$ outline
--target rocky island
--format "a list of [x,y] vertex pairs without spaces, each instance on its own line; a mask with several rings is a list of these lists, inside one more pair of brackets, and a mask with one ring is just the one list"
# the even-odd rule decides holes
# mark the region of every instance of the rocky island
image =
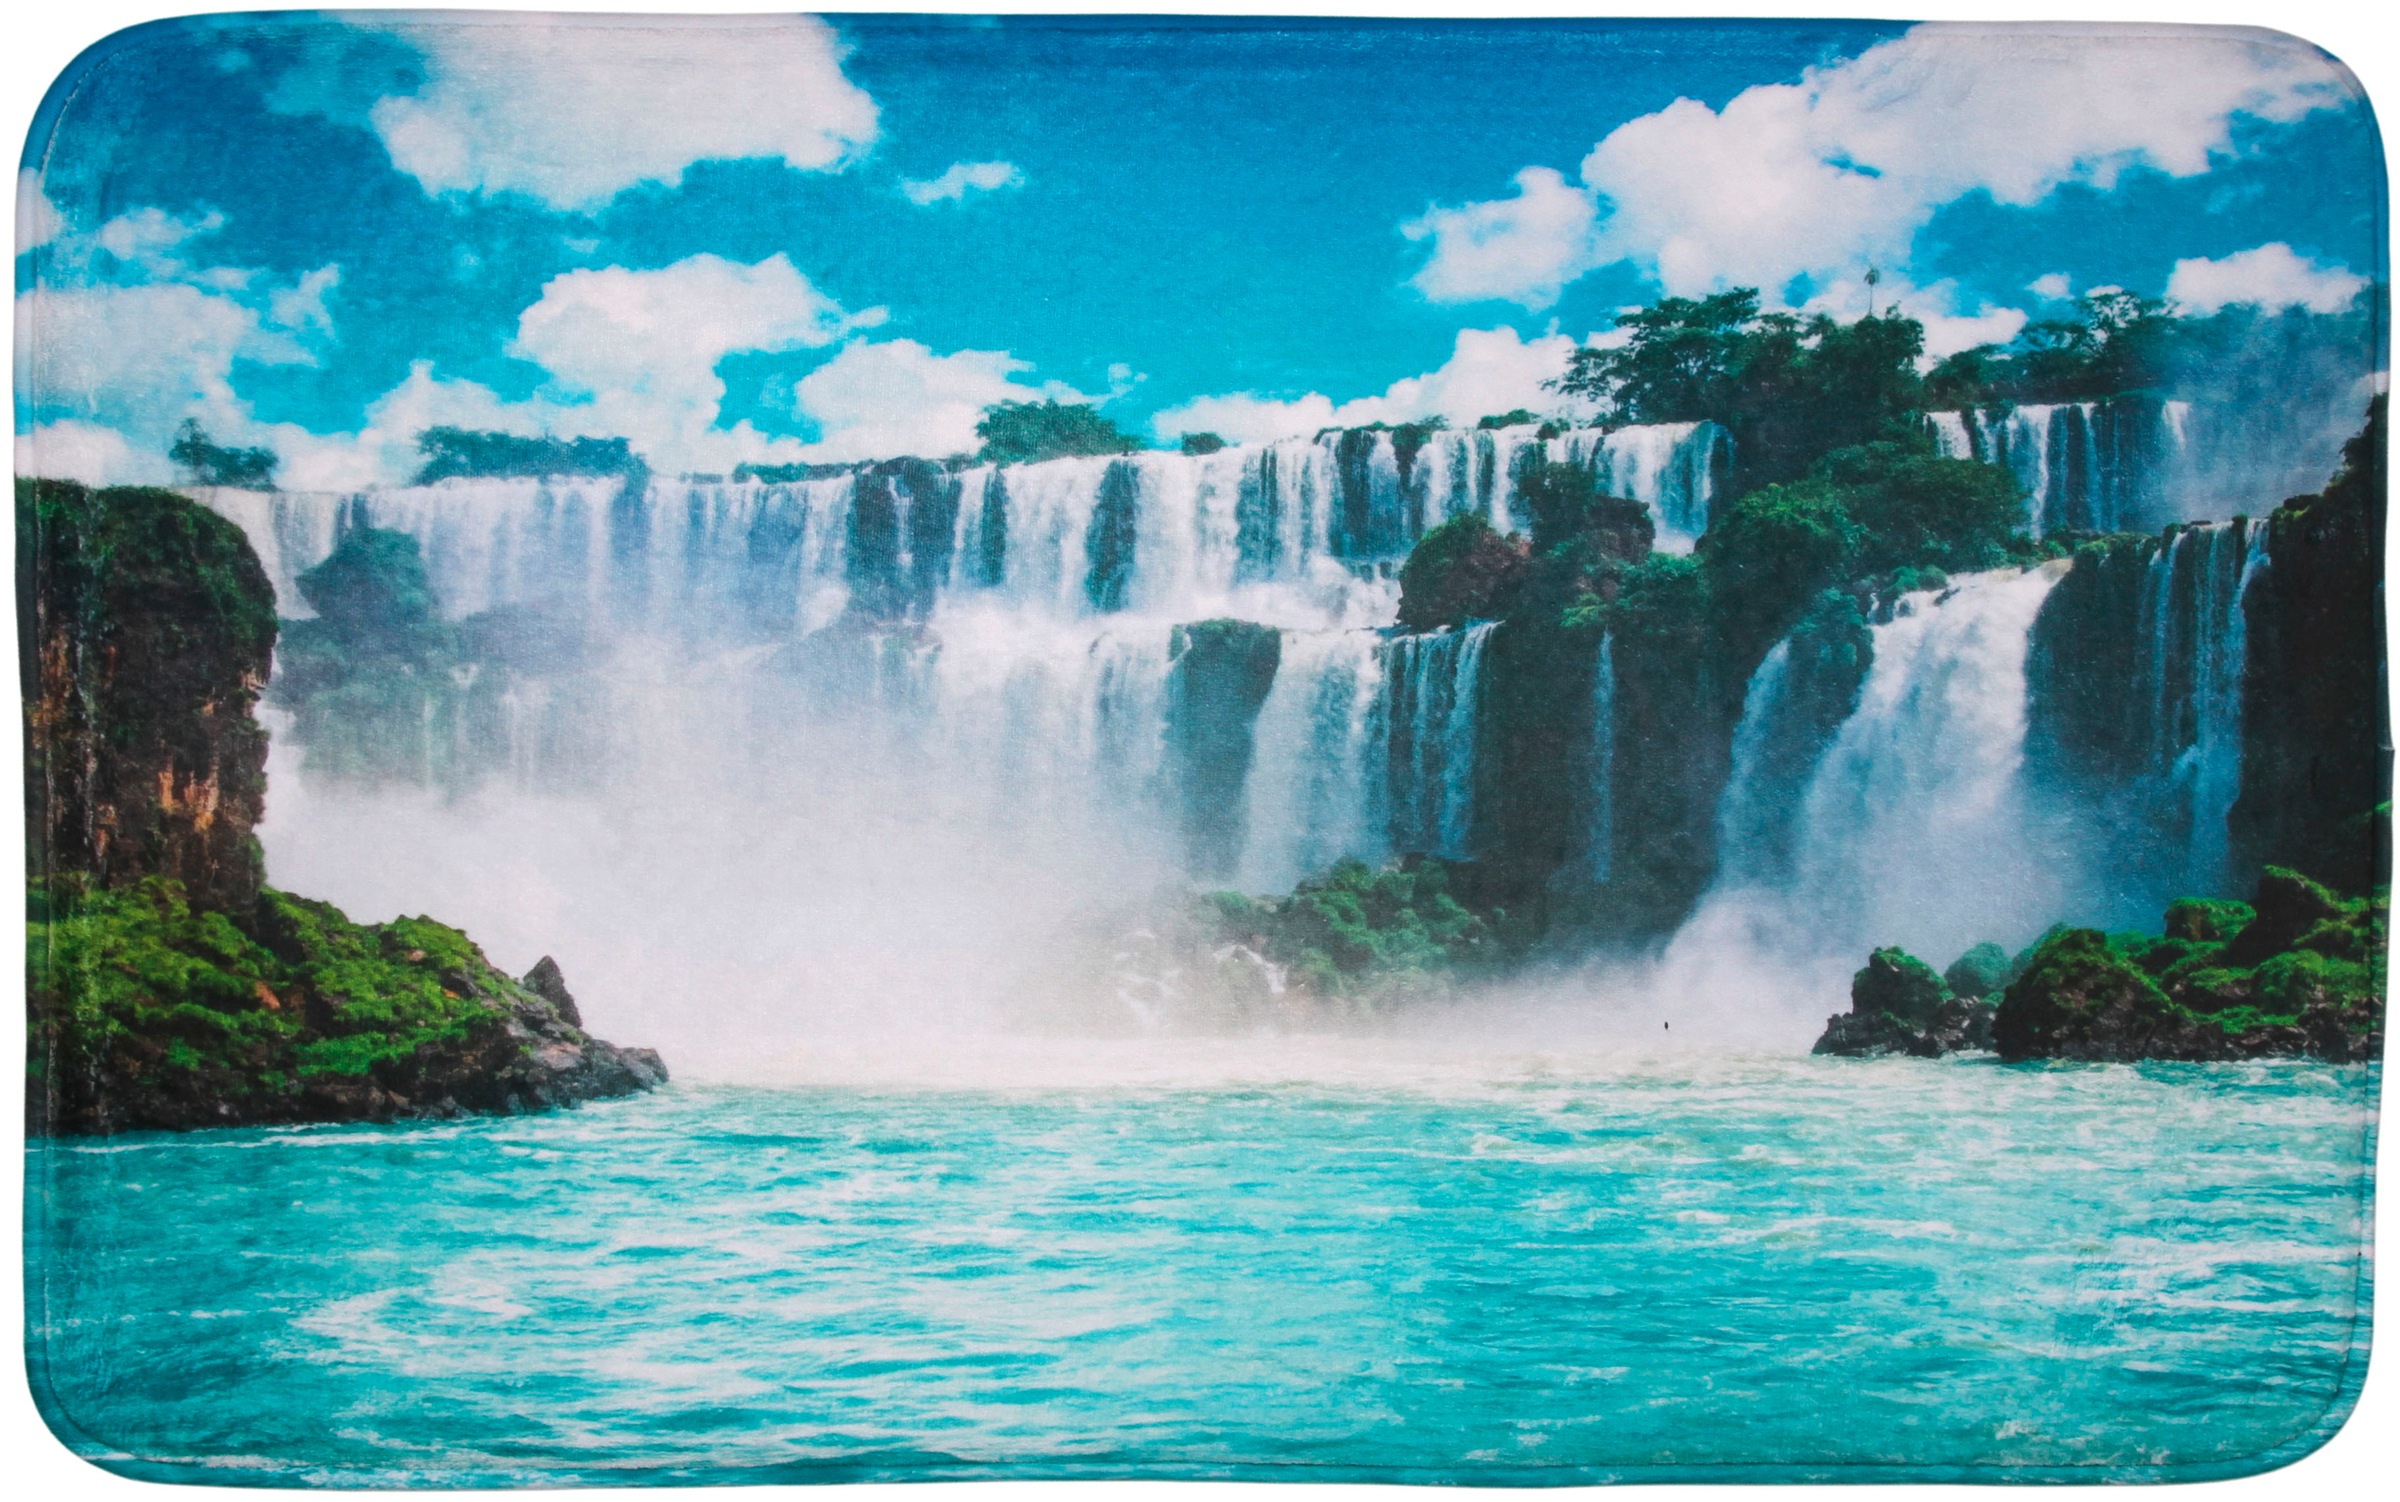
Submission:
[[547,957],[520,981],[498,970],[463,932],[424,917],[358,925],[330,905],[268,888],[254,828],[264,810],[267,736],[252,712],[268,677],[278,631],[272,587],[240,528],[175,492],[20,480],[17,495],[19,637],[25,720],[28,851],[29,1133],[57,1134],[315,1121],[388,1120],[527,1111],[651,1089],[667,1077],[658,1055],[589,1036],[557,965]]

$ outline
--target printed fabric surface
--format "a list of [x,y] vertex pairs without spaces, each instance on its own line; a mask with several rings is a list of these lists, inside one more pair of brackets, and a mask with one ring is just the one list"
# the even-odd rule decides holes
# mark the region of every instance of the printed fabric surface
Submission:
[[345,1488],[1123,1477],[1537,1485],[1657,1481],[2187,1481],[2263,1472],[2319,1447],[2348,1417],[2366,1370],[2374,1145],[2384,1032],[2390,763],[2383,617],[2388,198],[2372,109],[2339,60],[2273,31],[1815,22],[584,16],[359,11],[180,19],[102,40],[52,87],[19,173],[16,555],[28,837],[27,1360],[43,1417],[77,1455],[145,1480]]

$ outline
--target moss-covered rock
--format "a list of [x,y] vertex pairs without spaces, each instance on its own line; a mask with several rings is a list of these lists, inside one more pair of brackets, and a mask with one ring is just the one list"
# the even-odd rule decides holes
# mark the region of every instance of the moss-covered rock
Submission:
[[1830,1018],[1812,1053],[1853,1057],[1896,1053],[1931,1058],[1958,1051],[1990,1047],[1992,1007],[1954,996],[1947,982],[1926,963],[1895,947],[1874,950],[1867,965],[1853,975],[1851,1012]]
[[2170,906],[2164,935],[2103,934],[2087,929],[2055,930],[2038,944],[2001,1003],[1994,1038],[2003,1057],[2126,1060],[2140,1058],[2211,1060],[2291,1053],[2358,1061],[2379,1055],[2384,1011],[2386,915],[2384,895],[2348,899],[2287,869],[2271,868],[2261,877],[2255,905],[2189,898]]
[[263,888],[246,915],[196,907],[172,878],[151,877],[128,889],[83,889],[71,881],[37,889],[28,935],[32,1035],[28,1098],[30,1132],[85,1133],[326,1120],[383,1120],[529,1110],[649,1089],[665,1079],[664,1065],[648,1050],[621,1050],[583,1033],[554,963],[521,983],[498,971],[463,933],[422,916],[374,926],[354,924],[333,906]]
[[2008,953],[1995,943],[1983,942],[1973,946],[1960,956],[1943,974],[1943,982],[1954,995],[1964,999],[1979,1000],[2003,988],[2014,975],[2014,968]]
[[1397,619],[1401,628],[1418,633],[1460,626],[1471,620],[1493,618],[1518,582],[1529,555],[1523,540],[1499,535],[1482,516],[1470,513],[1446,521],[1425,534],[1412,549],[1400,572],[1401,597]]

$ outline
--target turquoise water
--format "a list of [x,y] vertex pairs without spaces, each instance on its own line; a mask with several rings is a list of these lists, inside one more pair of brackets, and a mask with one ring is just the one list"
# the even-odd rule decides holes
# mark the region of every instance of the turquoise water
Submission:
[[158,1479],[355,1484],[812,1480],[939,1475],[1156,1474],[1512,1482],[1833,1477],[2201,1476],[2258,1470],[2324,1439],[2363,1376],[2374,1076],[2315,1065],[2006,1068],[1992,1063],[1682,1057],[1599,1069],[1532,1066],[1501,1078],[1041,1090],[692,1087],[550,1117],[414,1127],[231,1131],[35,1146],[30,1355],[49,1412],[82,1453]]

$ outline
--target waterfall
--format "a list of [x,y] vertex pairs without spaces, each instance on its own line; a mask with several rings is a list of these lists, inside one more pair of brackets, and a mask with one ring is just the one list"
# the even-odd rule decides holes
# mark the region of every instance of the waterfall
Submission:
[[2039,838],[2022,776],[2027,718],[2026,650],[2034,620],[2065,565],[2037,569],[1962,576],[1944,590],[1906,594],[1872,631],[1873,655],[1856,707],[1793,784],[1768,768],[1777,751],[1794,751],[1779,729],[1789,705],[1792,660],[1772,653],[1751,680],[1735,745],[1735,788],[1718,811],[1724,855],[1717,880],[1660,958],[1661,993],[1729,1015],[1780,1021],[1797,1035],[1816,1026],[1860,959],[1872,947],[1896,944],[1940,966],[1983,939],[2022,945],[2056,919],[2077,873],[2061,870]]
[[1741,715],[1733,739],[1728,780],[1719,804],[1717,823],[1720,884],[1747,887],[1768,881],[1784,867],[1783,832],[1788,823],[1790,789],[1774,776],[1773,759],[1786,703],[1793,644],[1788,638],[1775,644],[1754,672],[1745,690]]
[[1857,708],[1829,746],[1801,799],[1792,890],[1854,947],[1891,942],[1946,961],[1982,938],[2020,944],[2056,918],[2056,878],[2028,840],[2019,774],[2025,756],[2027,644],[2033,621],[2061,570],[1964,576],[1947,591],[1904,596],[1890,621],[1874,627],[1874,657]]
[[2245,467],[2234,445],[2199,445],[2194,435],[2224,425],[2196,416],[2191,402],[2136,395],[2105,400],[1927,414],[1928,432],[1940,457],[1983,460],[2008,469],[2026,494],[2031,531],[2037,536],[2063,531],[2110,532],[2216,518],[2276,501],[2281,493],[2233,494],[2211,476],[2219,469]]
[[1391,832],[1394,849],[1462,859],[1472,855],[1478,716],[1482,656],[1495,624],[1487,622],[1458,630],[1395,637],[1386,645]]
[[2243,681],[2247,667],[2246,596],[2267,565],[2265,526],[2236,524],[2210,530],[2209,561],[2199,617],[2206,627],[2196,650],[2194,736],[2189,752],[2192,842],[2187,868],[2195,890],[2226,891],[2233,882],[2228,819],[2240,787],[2243,743]]
[[1517,500],[1517,480],[1524,466],[1536,457],[1555,463],[1573,463],[1591,471],[1602,492],[1638,501],[1651,511],[1662,551],[1686,552],[1706,528],[1709,506],[1731,458],[1731,438],[1713,421],[1571,430],[1545,440],[1536,426],[1457,432],[1438,430],[1428,435],[1415,458],[1410,477],[1419,533],[1462,513],[1480,513],[1500,533],[1528,531],[1532,522]]
[[[213,491],[206,498],[251,537],[287,616],[307,614],[296,583],[354,525],[402,530],[418,540],[439,614],[457,630],[459,671],[423,679],[368,768],[270,693],[275,796],[261,833],[274,879],[372,916],[434,910],[468,925],[513,969],[555,950],[598,1016],[633,1014],[688,1056],[732,1046],[745,1025],[787,1039],[819,1027],[989,1008],[1059,923],[1194,877],[1276,892],[1348,855],[1376,861],[1395,846],[1392,676],[1395,567],[1417,530],[1392,434],[1326,434],[1199,456],[1159,453],[957,468],[904,459],[795,481],[593,477],[458,480],[349,495]],[[1403,738],[1427,781],[1404,847],[1463,854],[1471,842],[1478,669],[1487,626],[1421,652]],[[1234,659],[1220,680],[1178,654],[1179,633],[1244,623],[1281,650]]]
[[1386,748],[1383,718],[1384,642],[1375,632],[1297,633],[1287,639],[1274,682],[1256,722],[1254,763],[1248,788],[1247,836],[1238,885],[1251,892],[1284,891],[1347,855],[1376,862],[1385,851]]
[[2268,563],[2265,526],[2238,521],[2180,528],[2150,553],[2138,608],[2140,701],[2148,720],[2141,740],[2146,754],[2146,777],[2167,809],[2167,834],[2181,837],[2180,867],[2168,874],[2178,894],[2228,894],[2237,874],[2230,869],[2227,820],[2240,787],[2242,748],[2242,682],[2247,660],[2245,596]]
[[1586,836],[1589,877],[1595,884],[1610,881],[1614,863],[1616,687],[1613,634],[1604,630],[1595,658],[1590,763],[1590,814]]

